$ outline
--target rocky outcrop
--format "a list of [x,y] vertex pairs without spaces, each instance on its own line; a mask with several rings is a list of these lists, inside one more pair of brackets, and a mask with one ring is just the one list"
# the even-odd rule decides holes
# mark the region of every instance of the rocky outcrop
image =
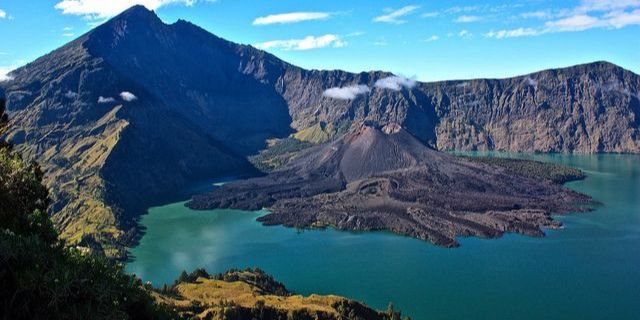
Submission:
[[[354,124],[366,122],[382,126],[395,122],[421,141],[439,149],[582,152],[640,152],[638,130],[640,78],[631,72],[604,62],[542,72],[510,79],[420,83],[397,90],[376,87],[374,83],[392,74],[377,71],[356,74],[339,71],[304,70],[250,46],[229,42],[185,21],[167,25],[144,7],[136,6],[66,45],[11,73],[12,80],[0,83],[6,93],[12,124],[8,137],[27,158],[40,162],[45,169],[54,200],[53,218],[65,238],[72,242],[127,244],[135,232],[135,221],[148,199],[180,188],[190,181],[235,173],[252,174],[254,169],[245,158],[265,148],[267,139],[286,137],[296,132],[314,143],[335,140]],[[341,100],[323,96],[325,89],[359,84],[368,86],[370,91],[353,99]]]

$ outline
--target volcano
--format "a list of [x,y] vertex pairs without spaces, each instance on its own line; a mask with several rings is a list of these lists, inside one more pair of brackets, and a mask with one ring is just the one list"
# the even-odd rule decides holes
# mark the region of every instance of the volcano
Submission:
[[550,217],[550,213],[565,213],[584,210],[579,204],[589,202],[589,198],[546,180],[527,177],[496,167],[438,151],[424,144],[399,125],[393,123],[380,127],[363,124],[331,143],[306,150],[284,167],[265,176],[227,184],[206,194],[196,196],[187,205],[194,209],[229,208],[247,210],[269,209],[271,213],[258,219],[265,224],[301,228],[330,226],[343,230],[385,230],[425,240],[444,247],[457,247],[457,236],[499,237],[505,232],[515,232],[533,236],[543,236],[542,227],[555,228],[561,226]]

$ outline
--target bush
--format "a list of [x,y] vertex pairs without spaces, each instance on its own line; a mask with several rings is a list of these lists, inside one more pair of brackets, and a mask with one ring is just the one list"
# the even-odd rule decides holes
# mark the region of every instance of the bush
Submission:
[[3,314],[11,319],[37,319],[41,318],[62,319],[147,319],[170,318],[168,312],[155,304],[139,279],[125,274],[120,268],[101,257],[82,255],[78,250],[65,248],[60,245],[50,245],[36,235],[24,236],[5,230],[0,235],[0,258],[3,262],[0,271],[0,281],[3,285],[0,291],[0,300],[4,301]]
[[42,172],[37,164],[27,164],[8,146],[0,147],[0,204],[0,228],[10,230],[19,235],[37,235],[44,241],[51,244],[57,240],[57,235],[47,213],[49,204],[48,191],[42,184]]

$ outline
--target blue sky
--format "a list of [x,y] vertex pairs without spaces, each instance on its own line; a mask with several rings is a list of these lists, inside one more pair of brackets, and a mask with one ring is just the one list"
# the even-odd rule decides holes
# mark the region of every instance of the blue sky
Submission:
[[329,69],[342,69],[350,71],[385,70],[426,81],[486,77],[506,77],[544,69],[600,60],[608,60],[640,74],[640,0],[583,0],[561,1],[534,0],[450,1],[332,1],[281,0],[275,1],[245,0],[0,0],[0,70],[0,77],[9,70],[24,64],[64,44],[131,5],[142,4],[156,11],[163,21],[172,22],[180,18],[193,22],[219,36],[236,42],[255,45],[277,55],[287,61],[306,68]]

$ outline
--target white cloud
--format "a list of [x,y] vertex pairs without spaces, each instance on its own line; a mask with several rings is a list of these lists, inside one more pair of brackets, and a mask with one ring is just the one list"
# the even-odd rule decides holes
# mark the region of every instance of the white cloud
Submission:
[[633,25],[640,25],[640,8],[629,12],[618,11],[610,13],[605,16],[607,25],[617,29],[622,28],[626,26]]
[[293,12],[289,13],[269,15],[257,18],[253,21],[253,25],[285,24],[294,23],[305,21],[316,20],[323,20],[328,18],[332,15],[330,13],[322,12]]
[[100,104],[112,103],[116,101],[115,100],[113,97],[107,97],[99,96],[98,101],[96,101]]
[[4,19],[7,18],[7,15],[5,11],[1,9],[0,10],[0,19]]
[[482,18],[478,16],[468,15],[462,15],[455,19],[454,22],[459,23],[468,23],[477,22],[481,20],[482,20]]
[[432,36],[422,41],[425,42],[431,42],[436,41],[440,39],[439,36],[435,35],[432,35]]
[[471,37],[474,35],[467,30],[461,30],[458,34],[459,37],[468,38],[466,37]]
[[388,89],[392,90],[397,91],[401,90],[403,88],[410,89],[414,87],[416,83],[415,80],[400,76],[391,76],[381,79],[377,80],[374,85],[378,88],[384,89]]
[[499,39],[510,38],[529,36],[535,36],[540,34],[540,31],[530,28],[516,28],[518,29],[491,31],[485,34],[486,37]]
[[457,7],[452,7],[445,10],[445,13],[453,13],[470,12],[477,11],[482,8],[479,6],[463,6],[465,7],[455,6]]
[[327,34],[322,36],[308,36],[302,39],[274,40],[255,44],[255,47],[264,50],[272,49],[291,50],[306,50],[329,47],[338,48],[346,46],[347,42],[342,39],[339,35],[331,34]]
[[553,12],[545,11],[539,11],[523,13],[520,16],[524,18],[536,18],[547,20],[543,25],[536,27],[523,27],[515,29],[509,29],[487,32],[485,36],[498,39],[531,36],[537,36],[550,33],[583,31],[596,28],[613,29],[618,29],[634,25],[640,25],[640,0],[582,0],[578,6],[573,8],[557,10]]
[[120,97],[125,101],[129,102],[137,100],[137,98],[133,93],[126,91],[124,91],[120,93]]
[[421,14],[420,17],[425,18],[433,18],[438,16],[441,14],[438,12],[428,12]]
[[359,95],[365,94],[370,92],[370,88],[366,85],[351,85],[353,86],[341,87],[335,87],[327,89],[323,92],[323,96],[335,99],[344,100],[350,100],[354,99]]
[[584,14],[575,15],[565,18],[545,23],[545,26],[550,30],[561,32],[564,31],[580,31],[588,29],[593,28],[600,25],[601,23],[600,19]]
[[62,36],[65,37],[72,37],[76,34],[69,32],[65,32],[67,33],[63,33]]
[[361,36],[365,34],[365,32],[361,31],[355,31],[357,32],[353,32],[345,35],[347,37],[356,37]]
[[[164,6],[171,4],[182,4],[187,6],[191,6],[199,0],[62,0],[55,5],[55,8],[59,10],[64,14],[76,15],[99,19],[114,16],[127,9],[135,5],[143,5],[152,11]],[[208,2],[212,1],[204,1]]]
[[630,8],[636,8],[640,7],[640,0],[582,0],[580,6],[575,10],[578,12],[604,11],[624,10]]
[[619,29],[631,25],[640,25],[640,10],[635,10],[632,12],[628,12],[615,13],[602,18],[585,15],[572,16],[557,20],[549,21],[541,28],[525,28],[509,29],[494,31],[493,30],[485,34],[486,37],[500,39],[533,36],[537,36],[550,33],[583,31],[595,28],[602,28]]
[[533,11],[529,12],[525,12],[519,15],[523,18],[526,19],[534,18],[539,19],[546,19],[552,16],[552,15],[550,12],[546,11]]
[[[447,15],[450,16],[463,14],[452,21],[459,23],[463,23],[474,22],[484,20],[487,18],[496,18],[499,13],[509,12],[516,8],[522,7],[523,4],[516,3],[514,4],[510,4],[492,5],[488,4],[468,6],[454,6],[441,11],[434,11],[421,14],[421,17],[426,18],[430,18]],[[472,13],[479,13],[480,11],[484,15],[469,15]]]
[[373,21],[375,22],[379,22],[395,24],[402,24],[407,22],[399,18],[409,15],[418,9],[419,9],[419,6],[413,5],[409,5],[396,10],[388,10],[387,9],[388,13],[374,18]]
[[538,86],[538,81],[531,78],[532,77],[527,76],[524,80],[523,78],[523,83],[526,85],[536,87]]
[[78,95],[79,94],[70,90],[69,91],[68,90],[66,94],[65,92],[65,97],[69,99],[75,99]]
[[9,73],[15,69],[14,67],[6,67],[0,66],[0,82],[5,81],[11,80],[13,79],[10,75],[9,77]]

